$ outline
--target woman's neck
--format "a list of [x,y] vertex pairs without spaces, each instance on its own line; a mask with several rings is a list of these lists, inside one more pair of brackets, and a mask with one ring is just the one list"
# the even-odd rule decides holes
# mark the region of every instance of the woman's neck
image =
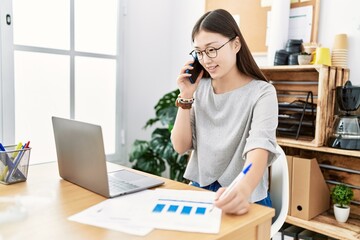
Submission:
[[252,79],[252,78],[244,74],[237,69],[233,72],[229,72],[227,75],[217,79],[212,79],[212,85],[215,94],[219,94],[229,92],[233,90],[241,87],[249,83]]

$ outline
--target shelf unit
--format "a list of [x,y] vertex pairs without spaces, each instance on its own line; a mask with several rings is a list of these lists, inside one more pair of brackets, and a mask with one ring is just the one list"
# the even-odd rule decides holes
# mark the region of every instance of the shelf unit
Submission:
[[286,139],[278,139],[278,143],[284,150],[287,155],[298,156],[308,158],[316,158],[319,164],[325,179],[328,184],[329,188],[332,188],[336,182],[341,182],[353,186],[354,194],[354,201],[351,205],[351,213],[350,217],[346,223],[340,223],[335,220],[332,208],[325,212],[308,221],[291,216],[287,216],[286,222],[309,230],[317,232],[336,239],[355,240],[360,239],[360,172],[360,151],[352,150],[347,150],[325,147],[306,146],[301,144],[296,144]]
[[262,67],[261,69],[264,74],[277,90],[279,103],[289,103],[300,100],[306,100],[306,94],[298,94],[299,91],[304,92],[312,92],[316,106],[315,128],[315,132],[314,136],[302,136],[296,140],[294,137],[279,137],[280,140],[283,139],[294,144],[319,147],[326,144],[326,140],[331,133],[334,119],[335,93],[336,86],[342,86],[349,77],[349,69],[347,69],[336,67],[330,67],[322,65],[308,65],[304,66],[282,66]]
[[295,143],[291,140],[283,138],[277,138],[277,143],[283,147],[288,147],[301,149],[319,152],[328,153],[346,156],[349,157],[356,157],[360,158],[360,151],[353,150],[337,149],[339,148],[323,147],[325,146],[319,147],[309,146],[301,144]]
[[[300,136],[300,135],[304,136],[305,135],[309,136],[314,137],[315,131],[315,123],[316,106],[313,102],[313,96],[312,91],[292,91],[293,93],[298,94],[306,94],[306,101],[300,101],[296,100],[290,103],[279,103],[279,112],[277,132],[277,136],[293,136],[297,140]],[[283,93],[288,94],[288,90]],[[278,91],[278,94],[282,93]]]
[[324,213],[310,220],[304,220],[291,216],[287,216],[286,222],[290,224],[298,226],[315,232],[320,233],[332,238],[344,240],[360,240],[360,228],[359,221],[352,223],[338,223],[330,213]]
[[[300,137],[298,140],[293,137],[277,137],[277,142],[284,150],[287,155],[297,156],[305,158],[316,158],[326,181],[330,189],[336,184],[341,182],[353,187],[354,193],[354,200],[351,204],[351,214],[347,223],[338,223],[335,219],[333,213],[332,208],[308,221],[291,216],[287,216],[286,222],[313,231],[317,232],[336,239],[360,239],[360,151],[352,150],[348,150],[326,147],[326,141],[332,133],[332,128],[335,116],[335,90],[337,86],[343,86],[345,82],[349,79],[349,69],[319,65],[307,65],[305,66],[285,66],[263,67],[261,69],[270,82],[272,83],[278,92],[278,101],[290,103],[298,99],[305,100],[305,96],[299,96],[293,92],[300,91],[312,91],[314,98],[314,103],[316,104],[315,133],[314,137]],[[289,94],[279,94],[285,92]]]

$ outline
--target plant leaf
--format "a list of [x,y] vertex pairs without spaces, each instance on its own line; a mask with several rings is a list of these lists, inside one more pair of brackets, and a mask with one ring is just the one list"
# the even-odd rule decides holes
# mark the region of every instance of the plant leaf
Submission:
[[179,94],[179,90],[178,89],[164,95],[154,107],[156,117],[149,119],[145,124],[144,128],[151,126],[159,121],[166,128],[156,128],[152,133],[150,141],[139,140],[135,140],[132,146],[129,156],[130,157],[129,161],[134,163],[133,168],[146,172],[158,175],[165,171],[166,165],[169,166],[169,171],[171,179],[183,182],[188,182],[183,177],[184,172],[187,164],[188,154],[179,155],[174,149],[170,139],[171,133],[175,120],[178,108],[174,106],[175,101]]
[[152,139],[150,141],[150,145],[155,153],[161,156],[162,158],[167,159],[172,155],[174,151],[173,146],[170,139],[170,132],[165,128],[158,128],[153,131],[152,135]]
[[145,154],[149,151],[150,146],[148,142],[143,140],[135,140],[135,141],[132,146],[130,152],[130,162],[131,162]]
[[[158,117],[162,125],[173,125],[175,121],[176,116],[178,108],[177,107],[173,105],[163,109],[159,110],[158,115]],[[175,100],[174,101],[175,103]]]
[[336,185],[331,191],[331,194],[332,200],[334,204],[338,204],[341,206],[339,207],[344,207],[344,205],[349,205],[354,196],[353,191],[351,188],[343,184],[338,184],[340,185]]
[[134,162],[133,168],[139,170],[157,175],[161,176],[161,173],[166,170],[165,169],[165,162],[162,158],[157,156],[150,147],[150,145],[148,142],[141,140],[135,140],[130,153],[129,160],[130,162]]
[[170,92],[166,94],[161,98],[159,100],[155,106],[154,108],[156,117],[148,120],[145,125],[144,127],[145,129],[150,126],[151,126],[160,120],[163,126],[164,125],[173,124],[175,120],[177,109],[175,106],[175,101],[180,92],[177,88],[176,90]]

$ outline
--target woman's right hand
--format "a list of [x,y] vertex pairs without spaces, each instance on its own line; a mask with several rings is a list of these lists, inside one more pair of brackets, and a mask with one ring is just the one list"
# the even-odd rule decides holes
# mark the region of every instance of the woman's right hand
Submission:
[[196,90],[201,78],[202,78],[203,74],[203,69],[201,72],[193,85],[188,78],[192,75],[190,73],[186,73],[186,70],[191,70],[194,68],[189,64],[191,64],[195,61],[191,60],[193,61],[188,61],[183,67],[177,79],[177,84],[179,88],[181,97],[184,98],[192,98],[195,91]]

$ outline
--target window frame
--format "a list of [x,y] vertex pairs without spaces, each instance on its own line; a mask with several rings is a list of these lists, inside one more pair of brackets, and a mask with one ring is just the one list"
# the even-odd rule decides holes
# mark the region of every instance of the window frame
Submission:
[[[125,149],[125,136],[123,110],[124,100],[124,74],[123,76],[124,42],[123,32],[124,26],[123,11],[126,7],[122,0],[118,0],[116,38],[116,43],[117,49],[115,55],[94,53],[88,52],[75,51],[75,0],[70,0],[70,49],[66,50],[40,47],[14,44],[13,39],[13,24],[7,29],[4,28],[5,24],[3,18],[1,17],[0,51],[2,52],[0,62],[3,69],[1,69],[0,82],[1,89],[0,96],[0,141],[8,145],[15,143],[15,106],[14,51],[21,51],[64,55],[70,57],[70,74],[69,78],[70,84],[70,118],[75,119],[75,58],[79,56],[84,57],[88,57],[102,59],[113,59],[116,63],[116,77],[115,121],[115,153],[106,155],[107,160],[113,162],[121,162]],[[1,16],[8,12],[12,17],[12,0],[3,0],[1,6]]]

